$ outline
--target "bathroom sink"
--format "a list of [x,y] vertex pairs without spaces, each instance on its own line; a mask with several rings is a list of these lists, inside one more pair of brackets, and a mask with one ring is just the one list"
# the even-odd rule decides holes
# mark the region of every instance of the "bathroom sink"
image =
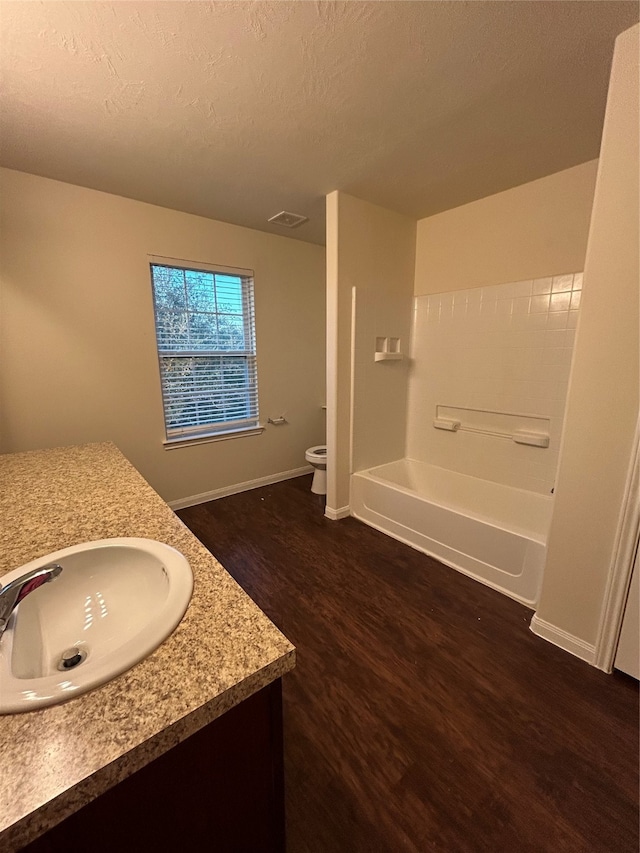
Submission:
[[0,714],[16,713],[63,702],[107,682],[144,659],[170,635],[182,619],[192,595],[193,577],[187,560],[174,548],[154,540],[135,538],[117,538],[90,542],[67,548],[37,559],[1,577],[1,586],[31,571],[53,562],[62,566],[62,572],[52,580],[27,595],[17,606],[0,641]]

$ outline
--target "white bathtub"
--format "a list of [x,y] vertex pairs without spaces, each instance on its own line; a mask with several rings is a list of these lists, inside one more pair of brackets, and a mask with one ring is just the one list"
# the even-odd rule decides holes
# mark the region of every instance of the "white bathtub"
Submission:
[[547,534],[553,502],[553,497],[505,486],[409,459],[403,459],[351,475],[351,512],[358,519],[531,607],[536,606],[544,566]]

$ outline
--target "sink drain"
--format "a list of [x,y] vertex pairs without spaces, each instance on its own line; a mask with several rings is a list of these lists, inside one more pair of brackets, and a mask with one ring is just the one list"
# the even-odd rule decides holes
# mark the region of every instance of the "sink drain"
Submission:
[[57,667],[59,671],[65,671],[76,667],[86,659],[87,655],[86,651],[77,647],[71,647],[63,652]]

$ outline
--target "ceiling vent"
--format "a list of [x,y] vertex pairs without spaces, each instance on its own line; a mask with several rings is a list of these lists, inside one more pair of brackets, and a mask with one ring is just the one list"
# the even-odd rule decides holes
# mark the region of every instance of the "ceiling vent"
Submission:
[[301,215],[285,211],[279,213],[268,219],[270,223],[288,228],[295,228],[308,221],[308,217]]

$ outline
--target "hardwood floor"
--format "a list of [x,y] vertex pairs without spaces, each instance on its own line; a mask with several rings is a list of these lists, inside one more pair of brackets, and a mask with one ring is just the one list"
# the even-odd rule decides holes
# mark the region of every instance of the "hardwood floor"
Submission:
[[350,518],[335,523],[324,518],[321,500],[309,492],[310,477],[304,477],[179,511],[179,515],[298,649],[297,668],[284,678],[285,769],[288,853],[349,853],[394,851],[574,851],[630,853],[638,852],[638,685],[630,677],[602,673],[530,633],[531,610]]

